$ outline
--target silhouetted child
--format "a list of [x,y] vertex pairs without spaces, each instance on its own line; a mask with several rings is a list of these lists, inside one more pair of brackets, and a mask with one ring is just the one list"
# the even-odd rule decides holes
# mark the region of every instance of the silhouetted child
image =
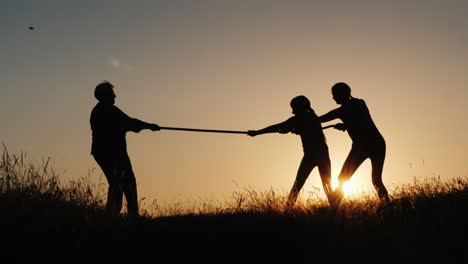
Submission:
[[272,132],[286,133],[291,132],[300,135],[302,142],[304,154],[297,173],[296,179],[289,194],[287,205],[292,206],[296,201],[299,193],[309,175],[314,168],[318,166],[321,179],[324,190],[331,204],[332,201],[331,172],[331,167],[328,149],[319,119],[311,107],[309,100],[303,95],[293,98],[290,104],[293,111],[294,116],[283,122],[265,128],[257,131],[253,130],[248,131],[248,135],[253,136]]
[[115,100],[114,86],[108,82],[104,82],[96,86],[94,95],[99,102],[92,110],[90,120],[92,132],[92,148],[91,153],[104,173],[109,184],[107,203],[107,210],[114,215],[119,214],[122,207],[123,194],[126,197],[129,216],[138,216],[138,203],[136,181],[129,157],[127,152],[126,141],[126,132],[132,131],[137,133],[144,129],[149,129],[153,131],[159,130],[159,125],[147,123],[130,117],[120,110],[118,107],[114,106]]
[[335,125],[335,129],[347,130],[349,135],[352,140],[352,148],[343,166],[338,178],[339,184],[335,190],[338,199],[337,202],[342,199],[343,195],[342,187],[348,181],[361,164],[368,158],[371,160],[372,168],[372,182],[376,190],[381,201],[388,202],[389,198],[387,190],[384,185],[382,179],[382,174],[386,151],[386,144],[384,139],[375,125],[364,100],[351,97],[351,88],[345,83],[336,83],[332,88],[333,99],[342,107],[333,110],[319,118],[321,122],[327,122],[337,118],[342,120],[343,123]]

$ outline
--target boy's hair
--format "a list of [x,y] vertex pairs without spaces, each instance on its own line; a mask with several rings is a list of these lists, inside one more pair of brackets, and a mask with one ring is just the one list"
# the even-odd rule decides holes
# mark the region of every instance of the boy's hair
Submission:
[[310,102],[306,96],[301,95],[292,99],[290,104],[292,108],[293,107],[298,107],[302,108],[311,109]]
[[113,90],[114,86],[108,81],[104,81],[102,82],[96,86],[94,93],[95,98],[99,101],[100,101]]
[[342,93],[348,96],[349,97],[351,97],[351,89],[349,85],[343,82],[341,82],[333,85],[331,89],[332,89],[332,93]]

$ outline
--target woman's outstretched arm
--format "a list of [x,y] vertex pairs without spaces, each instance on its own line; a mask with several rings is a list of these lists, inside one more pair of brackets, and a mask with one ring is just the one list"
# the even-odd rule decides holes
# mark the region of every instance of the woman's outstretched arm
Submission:
[[340,108],[337,108],[319,117],[319,119],[321,123],[328,122],[335,119],[339,118],[340,114]]

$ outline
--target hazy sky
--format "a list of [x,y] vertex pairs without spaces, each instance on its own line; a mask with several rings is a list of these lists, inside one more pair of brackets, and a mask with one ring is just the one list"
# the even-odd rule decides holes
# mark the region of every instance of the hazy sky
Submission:
[[[78,1],[1,1],[0,16],[0,139],[12,152],[25,151],[36,161],[49,155],[64,179],[85,176],[96,164],[90,153],[91,134],[89,122],[90,111],[96,102],[93,96],[94,87],[104,79],[116,85],[116,105],[132,117],[166,126],[238,130],[258,129],[284,120],[292,116],[289,101],[301,93],[309,98],[317,114],[321,115],[337,107],[331,96],[330,87],[338,81],[351,85],[353,97],[365,99],[374,120],[387,142],[387,157],[383,175],[384,183],[390,187],[412,181],[413,177],[468,177],[467,104],[468,95],[468,2],[452,0],[428,1],[249,1],[245,0],[151,1],[82,0]],[[301,139],[295,135],[268,134],[252,138],[242,135],[165,131],[157,132],[143,131],[139,134],[127,133],[127,142],[141,196],[169,201],[183,197],[220,197],[249,186],[259,191],[271,188],[288,191],[292,184],[302,155]],[[351,145],[348,134],[332,129],[325,131],[332,159],[333,177],[337,176]],[[365,189],[370,186],[370,162],[366,161],[350,180]],[[305,193],[322,185],[315,169],[305,186]]]

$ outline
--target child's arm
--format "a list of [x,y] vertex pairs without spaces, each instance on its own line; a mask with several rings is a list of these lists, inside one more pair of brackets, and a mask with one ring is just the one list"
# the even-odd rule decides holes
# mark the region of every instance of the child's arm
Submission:
[[289,131],[288,127],[289,121],[289,120],[284,121],[284,122],[269,126],[265,128],[258,130],[250,130],[248,131],[248,135],[254,137],[254,136],[269,133],[273,133],[277,132],[282,133],[288,133]]

